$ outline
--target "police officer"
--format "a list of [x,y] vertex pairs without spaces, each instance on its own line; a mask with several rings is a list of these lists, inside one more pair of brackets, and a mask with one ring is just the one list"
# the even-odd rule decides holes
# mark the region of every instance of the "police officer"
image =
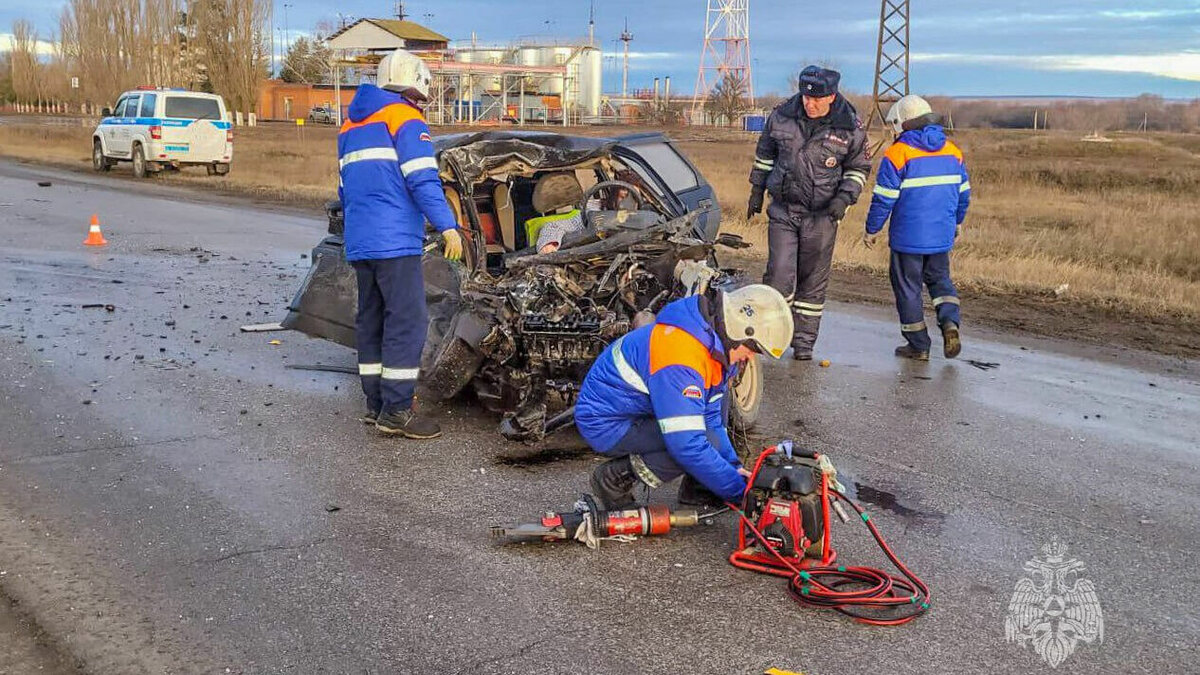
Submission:
[[922,97],[910,94],[898,100],[889,111],[885,120],[898,136],[882,158],[865,227],[864,244],[871,249],[890,216],[890,275],[905,344],[895,349],[896,356],[928,361],[931,342],[925,324],[922,294],[923,286],[928,288],[941,330],[945,357],[954,359],[960,352],[960,306],[957,291],[951,279],[949,255],[969,206],[971,189],[962,153],[955,144],[947,140],[940,118]]
[[810,65],[799,76],[800,92],[772,112],[758,141],[755,162],[749,178],[752,186],[747,219],[762,210],[765,191],[771,194],[768,235],[769,255],[764,281],[790,300],[794,318],[793,359],[810,361],[824,308],[837,225],[861,194],[871,167],[866,144],[866,135],[851,103],[838,93],[839,72]]
[[633,489],[640,484],[655,488],[682,475],[678,501],[685,504],[708,504],[718,500],[735,501],[742,497],[748,472],[742,467],[726,430],[723,400],[733,368],[761,353],[779,359],[786,350],[793,328],[788,304],[778,292],[766,285],[751,285],[732,291],[680,299],[665,306],[653,323],[630,332],[607,347],[592,366],[583,383],[575,409],[575,423],[581,435],[593,449],[611,459],[597,468],[591,478],[592,493],[610,510],[633,504]]
[[444,236],[444,256],[454,260],[462,257],[463,243],[442,188],[430,132],[418,105],[427,100],[431,79],[429,68],[416,56],[397,49],[379,63],[377,85],[360,84],[338,138],[340,173],[339,195],[344,206],[346,258],[356,271],[358,290],[356,333],[359,373],[369,409],[362,419],[385,434],[424,439],[440,436],[442,430],[432,420],[418,416],[413,409],[414,390],[428,323],[421,266],[426,219]]

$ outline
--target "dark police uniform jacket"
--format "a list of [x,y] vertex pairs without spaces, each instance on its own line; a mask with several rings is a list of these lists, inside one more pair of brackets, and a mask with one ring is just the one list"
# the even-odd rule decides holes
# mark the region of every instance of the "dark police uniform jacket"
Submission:
[[776,108],[769,117],[756,147],[756,157],[749,181],[754,185],[765,188],[773,200],[807,213],[818,213],[827,209],[834,198],[840,194],[848,205],[855,203],[864,188],[871,166],[867,148],[867,138],[853,106],[841,94],[837,95],[828,115],[813,121],[804,112],[801,94],[797,94]]

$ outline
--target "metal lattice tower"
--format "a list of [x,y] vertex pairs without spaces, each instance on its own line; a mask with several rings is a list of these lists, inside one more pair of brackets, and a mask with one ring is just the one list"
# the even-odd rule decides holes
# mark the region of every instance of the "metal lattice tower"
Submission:
[[[877,125],[886,131],[885,115],[891,104],[909,93],[909,0],[881,0],[881,7],[873,93],[873,107],[867,125],[868,135]],[[885,142],[886,132],[874,145],[872,155]]]
[[750,55],[749,0],[708,0],[703,44],[692,109],[693,119],[700,113],[711,91],[730,72],[744,83],[751,107],[754,99]]

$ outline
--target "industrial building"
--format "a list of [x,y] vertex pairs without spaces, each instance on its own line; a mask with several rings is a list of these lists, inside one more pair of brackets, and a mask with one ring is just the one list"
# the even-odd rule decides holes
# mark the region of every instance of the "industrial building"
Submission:
[[[380,19],[360,19],[329,37],[327,43],[333,54],[333,93],[319,98],[342,102],[341,112],[344,116],[346,98],[342,95],[343,81],[357,82],[364,76],[371,76],[381,56],[395,49],[405,49],[425,59],[434,77],[426,113],[431,124],[505,123],[522,124],[532,123],[553,124],[587,123],[599,117],[605,103],[602,93],[602,53],[592,40],[522,42],[500,46],[472,45],[451,49],[449,39],[411,21]],[[260,96],[274,108],[278,94]],[[283,111],[263,110],[262,115],[272,118]],[[288,112],[294,114],[298,106],[289,103]]]

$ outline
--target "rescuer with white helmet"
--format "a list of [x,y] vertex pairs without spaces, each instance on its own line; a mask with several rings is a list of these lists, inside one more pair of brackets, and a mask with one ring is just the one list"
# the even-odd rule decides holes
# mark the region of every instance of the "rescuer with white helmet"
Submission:
[[592,491],[608,510],[632,505],[634,488],[641,483],[652,489],[683,475],[678,498],[682,504],[706,504],[740,500],[748,473],[741,465],[726,429],[724,401],[730,380],[740,366],[760,354],[779,359],[788,347],[794,329],[790,307],[783,296],[769,286],[757,284],[726,292],[718,291],[673,301],[660,311],[653,324],[636,329],[610,344],[593,364],[582,385],[575,408],[575,423],[582,437],[596,451],[612,459],[597,467],[591,478]]
[[950,253],[969,207],[971,189],[961,150],[947,139],[939,117],[924,98],[908,95],[897,100],[884,119],[898,134],[896,141],[888,148],[881,162],[865,227],[864,244],[872,249],[886,222],[890,220],[889,245],[891,250],[890,275],[905,344],[895,349],[896,356],[928,361],[931,344],[924,318],[923,289],[928,288],[943,337],[945,358],[955,358],[960,352],[960,300],[950,275]]
[[358,292],[356,331],[359,373],[369,409],[362,419],[385,434],[430,439],[442,433],[436,423],[416,415],[412,404],[428,322],[421,265],[427,219],[443,237],[446,258],[462,258],[463,241],[443,191],[430,131],[418,105],[428,99],[431,77],[428,67],[417,57],[399,49],[385,56],[378,66],[377,85],[360,84],[338,137],[339,195],[344,209],[344,253],[357,274]]

